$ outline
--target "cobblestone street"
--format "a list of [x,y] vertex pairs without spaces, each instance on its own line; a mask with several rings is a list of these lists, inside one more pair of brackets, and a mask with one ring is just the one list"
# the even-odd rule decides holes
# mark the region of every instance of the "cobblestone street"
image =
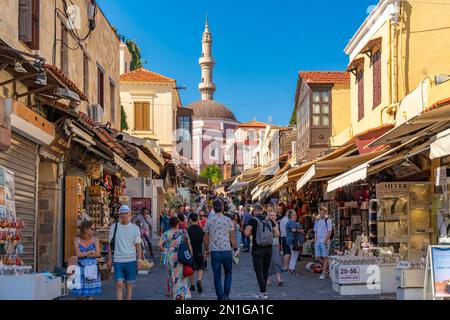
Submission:
[[[381,296],[377,295],[373,296],[341,296],[332,290],[331,280],[319,280],[319,275],[306,270],[304,267],[309,260],[308,258],[302,258],[298,265],[299,275],[295,276],[283,273],[282,277],[285,282],[283,287],[278,287],[274,278],[273,283],[268,286],[269,299],[274,300],[367,300],[373,299],[380,300],[395,300],[395,295]],[[231,294],[230,298],[233,300],[256,300],[255,296],[258,291],[256,277],[253,271],[251,254],[243,252],[240,256],[241,258],[239,265],[233,265],[233,276]],[[170,299],[165,296],[166,280],[166,276],[164,266],[155,259],[155,266],[148,275],[139,275],[134,291],[133,300],[165,300]],[[214,289],[212,269],[208,269],[205,275],[203,283],[204,288],[204,292],[200,294],[196,292],[192,293],[192,300],[217,300]],[[111,280],[103,283],[103,295],[98,299],[105,300],[115,300],[115,294],[114,281]],[[65,299],[72,299],[72,297],[68,297]],[[210,260],[207,265],[210,266]]]

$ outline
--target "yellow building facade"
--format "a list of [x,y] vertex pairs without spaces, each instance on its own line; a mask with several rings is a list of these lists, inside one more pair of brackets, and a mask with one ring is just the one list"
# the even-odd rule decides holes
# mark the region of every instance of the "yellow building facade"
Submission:
[[450,1],[437,2],[432,0],[415,1],[381,0],[366,19],[345,48],[345,53],[349,56],[350,88],[351,94],[350,103],[351,109],[349,131],[331,138],[337,141],[349,139],[370,129],[388,125],[395,125],[410,112],[405,104],[399,111],[401,103],[407,95],[415,91],[419,92],[422,100],[418,106],[413,106],[411,101],[411,108],[426,108],[438,101],[447,98],[450,94],[440,83],[436,83],[435,77],[441,74],[450,74],[450,57],[447,50],[450,46],[450,29],[447,24]]

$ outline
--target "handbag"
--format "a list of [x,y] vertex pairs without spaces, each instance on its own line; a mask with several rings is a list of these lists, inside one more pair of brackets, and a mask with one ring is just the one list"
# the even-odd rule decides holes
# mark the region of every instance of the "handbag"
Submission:
[[188,265],[183,265],[183,277],[185,278],[190,276],[193,275],[194,271],[192,267]]
[[304,235],[300,233],[295,233],[295,235],[293,241],[293,250],[296,251],[302,251],[302,247],[304,242],[305,242]]
[[84,266],[84,274],[86,279],[89,280],[97,280],[98,278],[98,268],[97,264],[91,264],[93,265],[88,265]]
[[187,244],[186,237],[186,231],[183,230],[183,239],[182,239],[177,252],[178,258],[178,262],[184,265],[185,266],[192,266],[193,262],[193,257]]

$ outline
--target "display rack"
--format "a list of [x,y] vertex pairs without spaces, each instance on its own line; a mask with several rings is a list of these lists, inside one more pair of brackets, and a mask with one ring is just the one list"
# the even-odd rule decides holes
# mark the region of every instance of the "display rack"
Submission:
[[65,206],[65,257],[66,261],[70,257],[75,255],[75,250],[73,242],[78,234],[78,229],[82,221],[86,214],[85,205],[85,181],[82,177],[74,176],[66,176],[66,183]]
[[379,201],[379,206],[377,219],[378,225],[378,243],[380,247],[393,247],[395,251],[399,253],[402,260],[418,262],[424,259],[428,246],[431,244],[433,235],[432,220],[432,207],[431,184],[423,182],[403,182],[394,184],[402,187],[396,190],[389,190],[391,185],[384,183],[377,187],[377,197]]

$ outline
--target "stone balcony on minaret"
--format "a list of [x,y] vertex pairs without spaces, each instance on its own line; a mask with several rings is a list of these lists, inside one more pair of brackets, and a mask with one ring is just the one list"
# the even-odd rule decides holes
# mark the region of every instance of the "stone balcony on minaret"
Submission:
[[212,53],[212,35],[209,30],[208,20],[206,17],[206,23],[205,28],[202,39],[202,55],[199,61],[201,67],[202,75],[202,80],[199,86],[199,91],[201,92],[202,100],[213,100],[214,93],[216,89],[216,85],[213,81],[213,70],[215,63]]

